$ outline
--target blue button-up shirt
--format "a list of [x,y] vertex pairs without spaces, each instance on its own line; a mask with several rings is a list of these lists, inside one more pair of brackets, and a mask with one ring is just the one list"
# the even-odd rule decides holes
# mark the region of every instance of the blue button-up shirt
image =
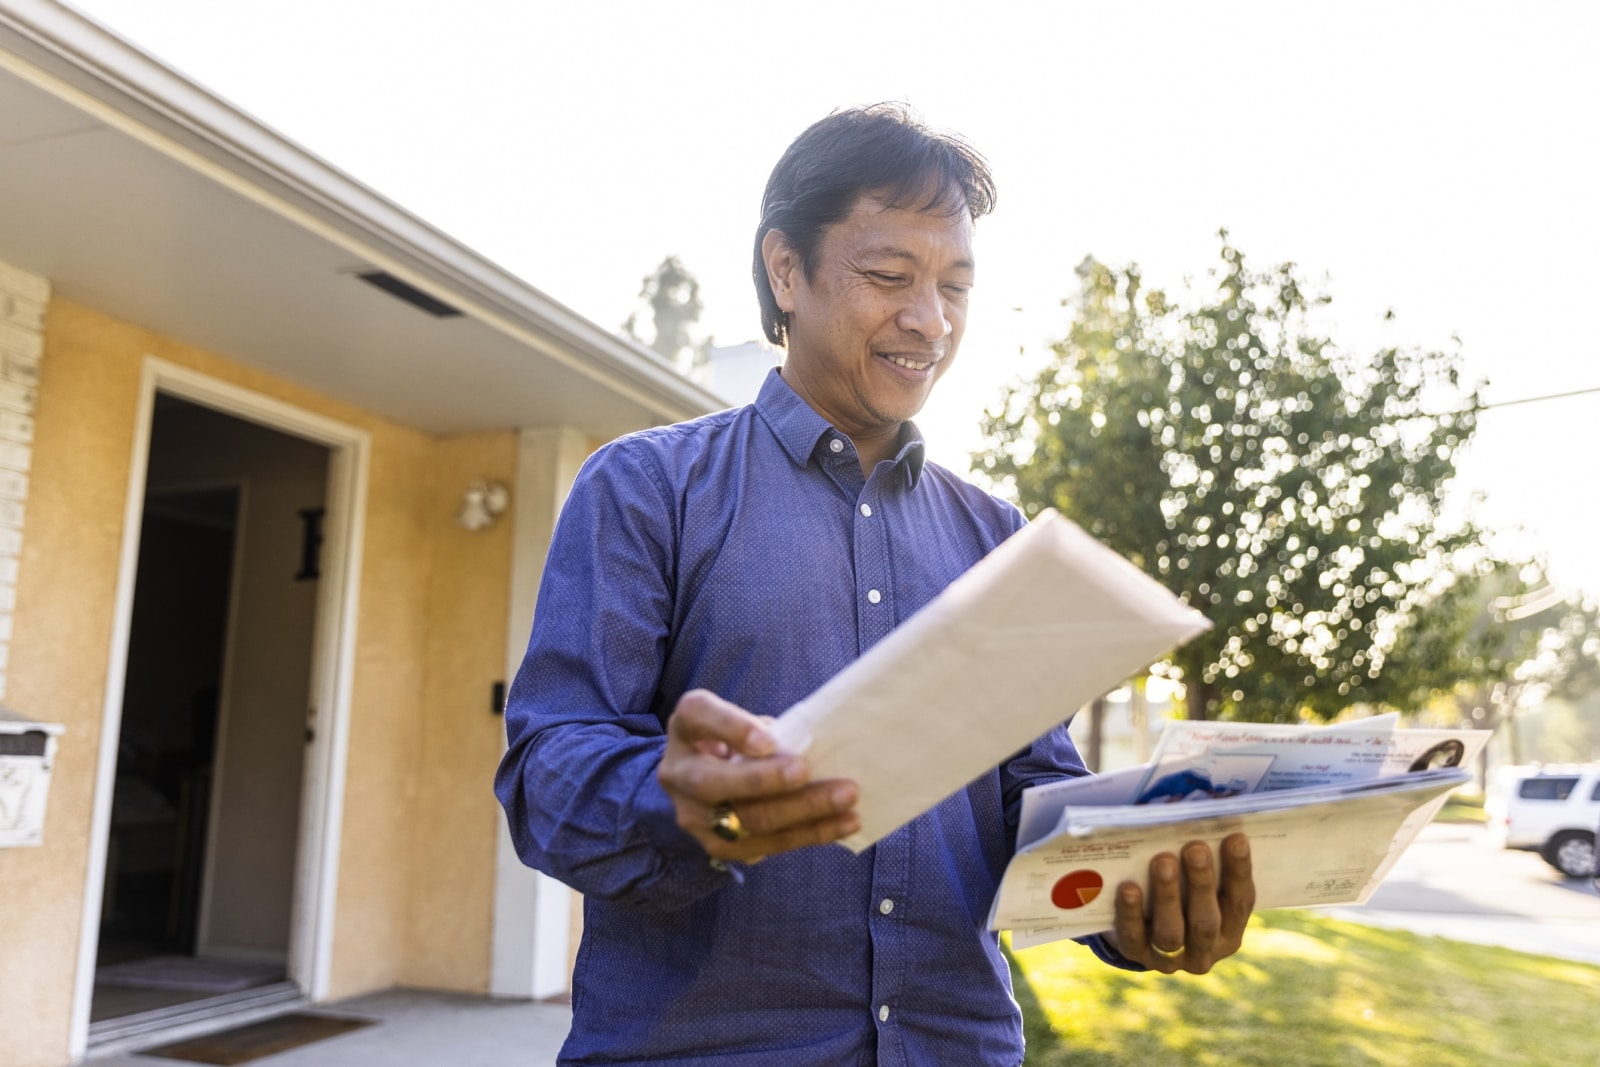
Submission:
[[774,371],[753,405],[620,438],[590,457],[560,514],[538,599],[530,645],[506,707],[509,748],[495,783],[520,857],[585,894],[585,925],[574,978],[572,1027],[561,1063],[820,1065],[1019,1064],[1023,1053],[1019,1012],[996,936],[985,929],[988,908],[1014,844],[1019,795],[1026,784],[1085,772],[1063,725],[859,856],[838,845],[808,848],[720,871],[681,827],[656,776],[668,718],[683,693],[703,687],[757,714],[779,715],[872,646],[1023,524],[1020,512],[923,459],[922,439],[908,423],[898,453],[864,477],[853,444],[808,407]]

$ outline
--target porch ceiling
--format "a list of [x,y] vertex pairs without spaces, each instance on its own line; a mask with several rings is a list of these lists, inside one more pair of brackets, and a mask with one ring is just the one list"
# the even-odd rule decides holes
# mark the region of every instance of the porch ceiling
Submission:
[[[49,278],[55,294],[291,380],[428,433],[442,435],[565,423],[601,437],[722,407],[646,349],[609,334],[251,120],[85,19],[54,3],[0,5],[0,260]],[[438,319],[358,279],[357,273],[383,269],[464,313]]]

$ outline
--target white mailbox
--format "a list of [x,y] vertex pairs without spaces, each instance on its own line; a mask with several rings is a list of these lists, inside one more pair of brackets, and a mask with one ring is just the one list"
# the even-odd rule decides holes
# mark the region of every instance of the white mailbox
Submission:
[[0,706],[0,847],[38,846],[42,843],[44,818],[58,736],[64,731],[60,724],[35,722]]

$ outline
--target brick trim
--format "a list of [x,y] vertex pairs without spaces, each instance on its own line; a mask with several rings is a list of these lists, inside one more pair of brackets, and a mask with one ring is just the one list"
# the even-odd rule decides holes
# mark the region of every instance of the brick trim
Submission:
[[18,567],[28,494],[32,454],[33,419],[43,348],[44,316],[49,297],[48,280],[0,262],[0,701],[5,696]]

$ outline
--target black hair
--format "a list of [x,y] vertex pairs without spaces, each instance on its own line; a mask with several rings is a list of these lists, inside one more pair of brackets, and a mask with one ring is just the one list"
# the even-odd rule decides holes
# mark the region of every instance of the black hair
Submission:
[[825,229],[847,217],[864,194],[880,198],[888,207],[943,212],[953,216],[965,210],[975,220],[993,210],[996,189],[986,160],[960,137],[928,128],[904,104],[882,103],[837,111],[809,127],[788,147],[771,174],[763,197],[761,218],[755,235],[753,273],[766,338],[776,344],[787,345],[787,314],[778,307],[767,273],[762,246],[768,231],[779,230],[797,254],[806,279],[812,278],[815,255]]

